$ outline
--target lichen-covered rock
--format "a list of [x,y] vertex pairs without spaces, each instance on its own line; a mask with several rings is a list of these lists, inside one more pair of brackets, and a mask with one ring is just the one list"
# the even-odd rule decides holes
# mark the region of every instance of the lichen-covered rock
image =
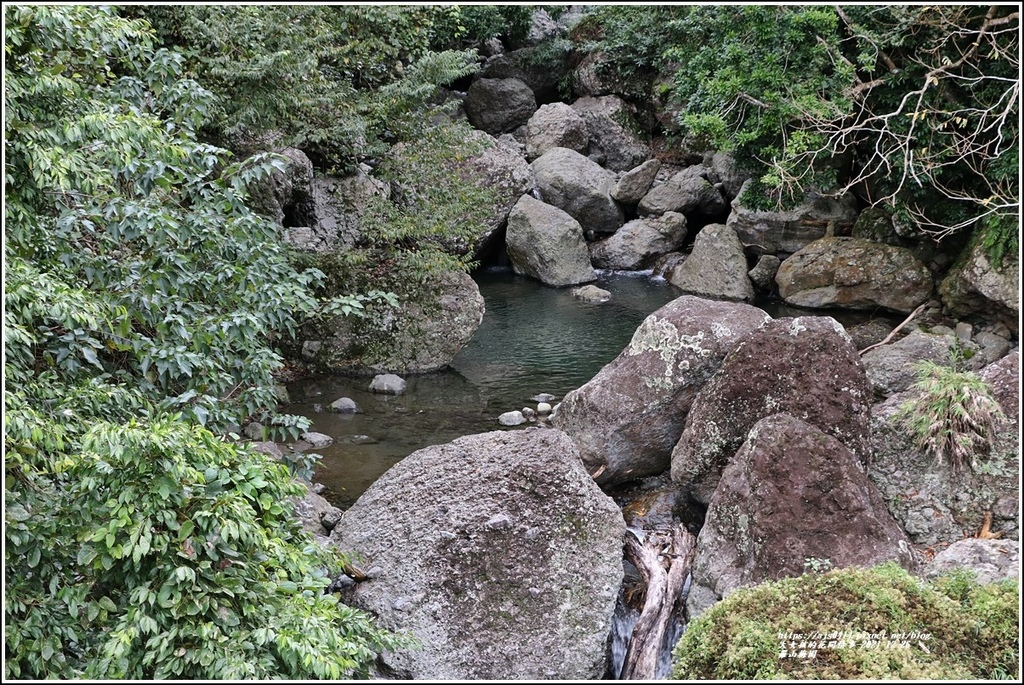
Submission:
[[660,214],[671,211],[687,214],[699,211],[704,217],[724,218],[728,212],[728,205],[720,191],[712,181],[712,169],[701,165],[693,165],[675,174],[665,182],[655,186],[639,201],[638,210],[640,215]]
[[873,309],[877,307],[908,313],[931,297],[933,281],[930,271],[907,249],[854,238],[826,237],[810,243],[782,262],[776,277],[780,296],[791,305],[812,308],[826,308]]
[[307,155],[297,148],[288,147],[277,152],[285,158],[283,169],[275,169],[267,179],[255,183],[249,188],[250,196],[249,205],[251,209],[275,221],[278,225],[283,227],[286,220],[292,225],[298,220],[306,224],[312,223],[310,217],[297,217],[296,213],[309,204],[311,199],[311,187],[313,180],[313,166]]
[[744,194],[750,187],[749,180],[743,186],[739,194],[732,202],[732,210],[726,223],[735,230],[746,250],[752,254],[766,254],[787,255],[797,252],[810,243],[827,235],[843,236],[849,235],[858,216],[855,198],[851,195],[842,196],[839,200],[810,193],[802,204],[789,211],[772,211],[752,209],[744,205]]
[[589,131],[583,118],[571,107],[563,102],[543,105],[531,116],[526,125],[526,158],[532,161],[554,147],[566,148],[585,154],[589,143]]
[[482,78],[474,81],[468,90],[465,105],[467,117],[473,126],[493,135],[509,132],[526,123],[538,107],[532,90],[520,80],[515,78]]
[[580,224],[571,216],[558,208],[535,199],[528,195],[523,195],[510,212],[506,237],[506,246],[514,271],[537,279],[548,285],[560,287],[593,281],[596,277],[590,261],[587,247]]
[[575,446],[562,432],[548,428],[474,435],[412,453],[383,475],[356,502],[331,534],[331,543],[356,556],[356,563],[372,578],[347,591],[346,602],[376,614],[385,628],[410,632],[423,647],[384,653],[382,660],[391,673],[403,679],[556,679],[575,680],[600,679],[606,669],[606,645],[622,575],[622,538],[625,528],[619,508],[594,484],[582,468]]
[[955,570],[966,569],[973,573],[977,582],[983,584],[994,583],[1004,580],[1019,578],[1020,573],[1019,540],[985,539],[969,538],[954,542],[948,547],[937,554],[924,568],[924,575],[930,579]]
[[1020,284],[1019,259],[1014,255],[1008,256],[1007,263],[996,270],[980,241],[975,241],[938,287],[943,303],[953,316],[961,317],[985,315],[996,318],[1007,326],[1016,334],[1019,329],[1019,314]]
[[301,329],[296,343],[289,348],[294,352],[301,348],[303,358],[312,365],[324,370],[357,374],[394,373],[424,373],[445,368],[472,337],[483,319],[484,301],[475,282],[469,275],[463,272],[436,273],[421,288],[416,298],[402,299],[397,308],[380,306],[368,307],[364,318],[340,317],[308,324]]
[[681,435],[686,415],[697,392],[714,373],[725,356],[749,332],[766,324],[771,318],[762,311],[746,304],[712,301],[690,296],[682,296],[655,311],[640,324],[627,347],[587,383],[564,397],[555,420],[556,427],[566,432],[576,442],[587,471],[601,484],[620,483],[660,473],[669,467],[671,452]]
[[609,194],[616,184],[612,173],[576,151],[565,148],[552,148],[531,163],[542,200],[564,211],[578,221],[584,231],[591,231],[599,233],[612,233],[624,224],[623,211]]
[[615,94],[600,97],[581,97],[573,103],[572,108],[578,112],[586,123],[590,136],[590,156],[599,158],[604,167],[613,171],[626,171],[634,168],[649,158],[651,149],[638,135],[639,127],[636,121],[633,108]]
[[672,271],[668,278],[670,283],[687,293],[719,299],[742,301],[752,301],[755,296],[753,286],[748,275],[748,265],[743,249],[734,231],[724,224],[710,224],[703,227],[696,236],[692,252],[686,260]]
[[787,413],[770,415],[757,422],[723,472],[697,539],[691,589],[687,604],[691,618],[741,586],[803,574],[807,559],[829,560],[832,567],[869,566],[894,560],[910,570],[916,566],[908,541],[887,510],[877,490],[865,473],[860,457],[830,435]]
[[617,201],[626,204],[638,203],[647,193],[661,168],[661,162],[656,159],[651,159],[623,174],[611,192],[611,197]]
[[672,211],[663,215],[638,219],[625,224],[609,238],[589,245],[590,257],[594,266],[598,268],[622,270],[637,270],[649,267],[657,257],[677,249],[684,243],[687,231],[687,221],[684,215]]
[[897,393],[873,407],[871,420],[873,456],[870,467],[870,475],[882,494],[890,511],[913,542],[928,545],[951,542],[977,534],[982,528],[986,511],[992,513],[990,531],[1012,539],[1019,539],[1019,352],[1015,351],[981,371],[980,375],[990,386],[1004,413],[1004,418],[997,423],[996,441],[990,452],[979,456],[974,466],[954,471],[947,462],[926,454],[915,445],[913,436],[893,418],[905,402],[918,396],[914,390]]
[[783,412],[799,418],[838,440],[864,463],[869,460],[871,445],[869,436],[871,391],[857,352],[843,327],[830,317],[778,318],[748,335],[725,358],[716,374],[695,396],[679,442],[671,456],[671,479],[690,489],[698,501],[708,502],[726,465],[746,438],[752,426],[764,417]]

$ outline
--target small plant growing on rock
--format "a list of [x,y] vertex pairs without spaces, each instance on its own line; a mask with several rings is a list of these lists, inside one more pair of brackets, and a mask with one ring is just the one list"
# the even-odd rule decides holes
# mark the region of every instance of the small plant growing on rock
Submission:
[[833,569],[832,561],[827,558],[823,558],[811,557],[804,560],[805,573],[823,573]]
[[1004,415],[997,401],[992,398],[988,385],[975,373],[955,370],[923,359],[915,364],[918,379],[913,388],[920,394],[902,405],[893,418],[911,433],[917,446],[940,461],[946,461],[955,472],[966,466],[972,466],[973,457],[989,452],[994,439],[996,422]]

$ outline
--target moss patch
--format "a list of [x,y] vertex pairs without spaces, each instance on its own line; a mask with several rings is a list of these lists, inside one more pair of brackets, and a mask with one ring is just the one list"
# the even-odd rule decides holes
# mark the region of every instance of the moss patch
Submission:
[[957,572],[928,583],[914,577],[894,563],[867,569],[850,568],[792,578],[738,590],[689,625],[674,653],[673,679],[1016,679],[1018,668],[1019,584],[1015,581],[979,586],[968,572]]

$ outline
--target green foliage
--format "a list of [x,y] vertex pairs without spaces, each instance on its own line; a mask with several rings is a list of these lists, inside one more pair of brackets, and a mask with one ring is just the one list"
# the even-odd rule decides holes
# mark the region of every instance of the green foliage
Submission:
[[199,142],[196,134],[211,103],[210,94],[183,75],[181,57],[156,48],[145,24],[120,18],[108,7],[74,6],[5,6],[5,397],[5,676],[9,678],[338,678],[365,675],[376,651],[397,644],[366,617],[324,596],[324,570],[340,564],[296,528],[288,498],[298,492],[285,467],[213,436],[251,415],[290,431],[309,424],[274,413],[273,373],[282,363],[272,344],[320,309],[310,290],[324,274],[290,267],[273,225],[246,208],[246,185],[269,174],[279,161],[266,156],[232,164],[225,151]]
[[[739,589],[689,624],[674,652],[673,678],[686,680],[785,679],[789,680],[848,679],[987,679],[1018,672],[1019,587],[1014,581],[982,586],[963,574],[937,579],[932,585],[915,578],[892,562],[870,569],[850,568],[806,575]],[[817,648],[813,658],[795,658],[781,655],[790,649],[788,634],[802,635],[804,640],[821,640],[810,635],[862,633],[889,637],[914,633],[919,637],[866,647],[862,640]]]
[[757,207],[784,206],[800,200],[809,188],[838,194],[852,189],[868,204],[885,206],[909,226],[917,226],[938,239],[983,220],[1001,224],[992,248],[1001,254],[1011,228],[1019,225],[1019,17],[1013,7],[992,5],[705,6],[677,8],[603,7],[584,18],[574,32],[579,43],[603,53],[610,67],[626,79],[649,79],[652,69],[672,81],[662,94],[681,108],[683,133],[702,138],[712,147],[734,151],[736,158],[751,167],[763,191],[749,196]]
[[327,171],[353,169],[359,160],[381,155],[403,132],[393,129],[397,124],[413,130],[406,135],[415,135],[429,117],[429,106],[437,88],[476,70],[475,52],[431,52],[430,45],[435,23],[444,17],[447,9],[422,6],[216,6],[182,5],[178,6],[144,6],[130,10],[150,20],[165,43],[177,47],[187,55],[190,71],[219,98],[206,133],[236,149],[265,148],[270,141],[303,149],[317,166]]
[[998,402],[993,399],[988,385],[976,374],[922,360],[914,364],[918,379],[913,388],[918,394],[903,404],[892,418],[912,435],[918,448],[933,456],[938,461],[945,461],[955,471],[968,466],[975,469],[975,460],[989,451],[994,440],[996,421],[1004,416]]
[[431,44],[437,49],[449,49],[464,44],[472,45],[482,43],[493,38],[505,38],[513,44],[521,42],[529,32],[534,6],[526,5],[450,5],[439,9],[431,28]]

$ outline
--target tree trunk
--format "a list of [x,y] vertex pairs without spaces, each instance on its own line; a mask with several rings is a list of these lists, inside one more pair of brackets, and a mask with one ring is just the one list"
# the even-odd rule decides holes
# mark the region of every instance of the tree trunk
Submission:
[[657,665],[666,630],[692,564],[695,553],[695,537],[680,525],[668,535],[649,532],[642,543],[633,532],[627,531],[624,542],[627,559],[636,566],[646,584],[646,595],[644,605],[629,642],[624,660],[620,679],[655,679],[657,675]]

